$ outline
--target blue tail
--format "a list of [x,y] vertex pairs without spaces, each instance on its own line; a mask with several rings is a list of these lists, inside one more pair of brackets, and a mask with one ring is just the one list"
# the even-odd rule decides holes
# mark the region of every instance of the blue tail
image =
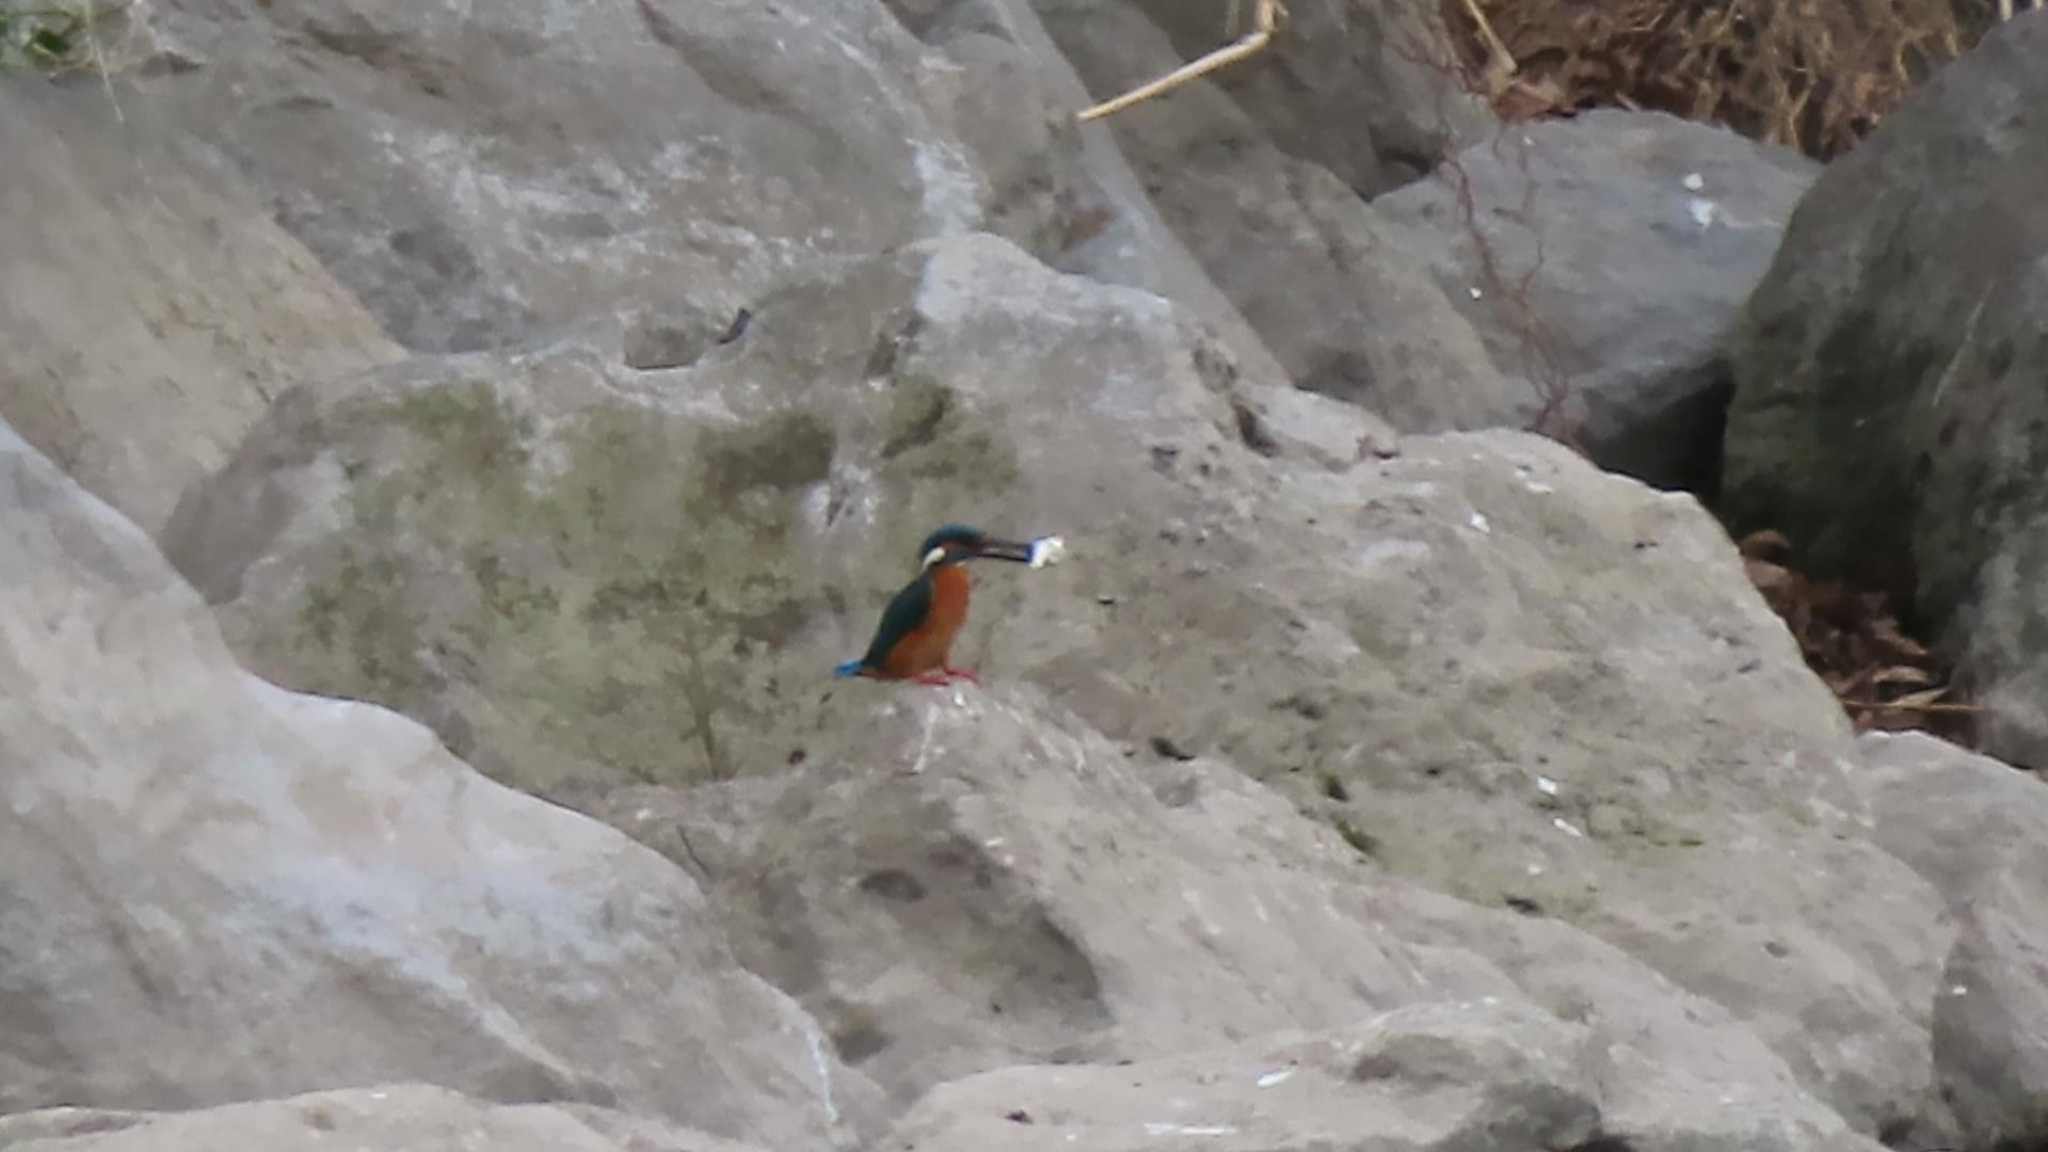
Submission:
[[863,659],[852,659],[837,665],[834,670],[834,677],[839,678],[858,677],[863,666]]

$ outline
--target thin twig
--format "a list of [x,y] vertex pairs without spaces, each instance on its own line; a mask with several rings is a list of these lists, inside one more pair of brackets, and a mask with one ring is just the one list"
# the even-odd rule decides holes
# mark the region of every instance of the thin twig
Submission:
[[125,115],[114,90],[98,36],[93,5],[89,3],[83,8],[85,33],[95,69],[102,82],[107,97],[114,111],[117,123],[125,127],[126,123]]
[[1489,52],[1488,74],[1497,74],[1502,84],[1514,76],[1519,66],[1513,55],[1492,28],[1476,0],[1464,0],[1464,4]]
[[1208,54],[1144,85],[1079,113],[1076,119],[1085,122],[1104,117],[1155,97],[1197,78],[1258,53],[1269,44],[1286,11],[1279,0],[1257,0],[1253,31],[1235,42]]

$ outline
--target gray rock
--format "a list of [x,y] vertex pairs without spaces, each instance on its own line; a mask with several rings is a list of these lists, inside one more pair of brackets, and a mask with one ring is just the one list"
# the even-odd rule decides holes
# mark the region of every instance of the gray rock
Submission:
[[815,1023],[792,1002],[738,967],[696,888],[676,868],[608,828],[490,783],[451,758],[420,725],[377,708],[285,692],[236,668],[206,608],[140,532],[0,426],[0,619],[7,622],[0,671],[0,878],[0,1113],[45,1107],[180,1108],[397,1079],[427,1079],[495,1101],[575,1100],[619,1106],[769,1143],[821,1147],[872,1117],[872,1089],[822,1051]]
[[196,71],[140,81],[132,99],[223,152],[272,205],[276,214],[408,349],[457,352],[513,344],[618,304],[727,318],[787,271],[819,259],[872,253],[975,221],[981,187],[956,146],[935,128],[915,89],[922,51],[876,3],[854,0],[805,5],[802,19],[760,4],[659,0],[603,5],[498,4],[459,12],[398,0],[284,0],[256,5],[176,0],[159,6],[155,25],[208,61]]
[[920,71],[920,92],[940,123],[958,140],[987,189],[983,200],[985,228],[1019,245],[1052,268],[1113,284],[1139,288],[1171,299],[1211,325],[1250,371],[1273,376],[1281,370],[1230,298],[1220,291],[1162,216],[1107,128],[1082,128],[1073,116],[1090,103],[1087,91],[1026,0],[893,0],[891,8],[927,45],[937,61]]
[[315,1092],[284,1099],[229,1104],[183,1113],[114,1113],[67,1109],[0,1117],[0,1146],[15,1152],[211,1152],[225,1148],[264,1149],[268,1152],[320,1152],[341,1143],[360,1152],[461,1152],[482,1147],[509,1152],[747,1152],[749,1147],[602,1109],[548,1104],[497,1105],[425,1084],[393,1084],[377,1087]]
[[[629,373],[581,339],[518,356],[417,360],[339,389],[288,396],[224,473],[182,506],[167,534],[171,556],[224,613],[230,638],[257,669],[306,690],[377,700],[429,721],[459,754],[501,779],[547,793],[574,782],[684,781],[777,765],[817,715],[816,679],[867,641],[873,607],[846,603],[848,585],[885,596],[907,578],[905,557],[936,522],[1073,523],[1111,477],[1134,476],[1166,495],[1187,485],[1152,468],[1153,447],[1177,443],[1193,458],[1264,427],[1251,399],[1232,400],[1229,353],[1158,296],[1052,275],[1007,244],[986,237],[914,247],[897,256],[840,268],[764,301],[745,337],[675,373]],[[1017,483],[1058,470],[1087,443],[1101,464],[1046,495],[1059,515],[1018,504]],[[1020,323],[1049,340],[1029,357],[1014,360]],[[1360,422],[1336,449],[1353,456],[1373,427]],[[1046,405],[1053,381],[1075,400],[1072,409]]]
[[[829,1028],[839,1051],[907,1103],[949,1081],[1018,1063],[1155,1061],[1233,1041],[1258,1049],[1274,1029],[1321,1030],[1398,1011],[1433,1018],[1487,1005],[1468,1034],[1480,1045],[1506,1044],[1536,1011],[1604,1056],[1598,1098],[1604,1132],[1637,1148],[1680,1137],[1754,1149],[1856,1146],[1840,1119],[1802,1090],[1782,1061],[1722,1009],[1684,992],[1617,950],[1558,923],[1438,897],[1393,878],[1345,840],[1223,763],[1131,759],[1026,688],[845,701],[829,725],[863,737],[776,776],[689,789],[632,788],[610,794],[596,812],[705,877],[744,961],[798,996]],[[1237,1109],[1235,1076],[1187,1094],[1192,1107]]]
[[[1327,170],[1362,195],[1370,197],[1428,173],[1438,161],[1485,133],[1495,122],[1489,110],[1465,88],[1436,5],[1425,0],[1334,0],[1328,3],[1293,3],[1281,32],[1263,54],[1213,75],[1209,83],[1225,92],[1287,154]],[[1078,60],[1096,49],[1080,44],[1080,35],[1062,33],[1085,13],[1129,4],[1170,35],[1178,62],[1197,58],[1250,30],[1251,0],[1034,0],[1065,48]],[[1138,70],[1087,72],[1091,87],[1102,100],[1162,73]],[[1166,100],[1187,100],[1184,89]],[[1240,26],[1228,26],[1234,8]]]
[[230,177],[217,172],[181,129],[166,127],[147,100],[129,99],[118,111],[95,86],[69,90],[6,77],[0,80],[0,153],[16,159],[0,166],[0,329],[8,351],[0,366],[0,417],[90,489],[150,531],[159,527],[187,483],[221,465],[273,396],[293,386],[391,361],[399,352],[356,301]]
[[1594,1047],[1586,1030],[1534,1012],[1470,1002],[1397,1011],[1342,1031],[1281,1037],[1222,1051],[1211,1050],[1125,1067],[1027,1067],[1004,1070],[942,1087],[918,1107],[893,1135],[898,1146],[932,1152],[1060,1147],[1094,1151],[1208,1147],[1231,1152],[1374,1149],[1407,1150],[1572,1148],[1587,1145],[1599,1130]]
[[1744,302],[1764,275],[1795,203],[1819,174],[1819,166],[1796,153],[1761,145],[1726,130],[1655,113],[1597,111],[1569,120],[1519,125],[1468,148],[1429,179],[1380,197],[1372,206],[1410,234],[1409,249],[1427,254],[1437,283],[1482,336],[1494,362],[1535,410],[1555,404],[1546,425],[1571,439],[1601,466],[1662,487],[1711,492],[1719,470],[1724,412],[1730,386],[1719,354]]
[[2048,1047],[2041,1042],[2040,1022],[2048,1019],[2048,932],[2041,927],[2039,911],[2048,900],[2048,790],[2038,778],[1924,735],[1873,733],[1863,738],[1870,799],[1880,843],[1906,861],[1940,890],[1960,928],[1935,999],[1934,1046],[1937,1087],[1970,1148],[2029,1147],[2048,1140]]
[[1847,576],[1897,594],[1926,624],[1985,713],[1977,731],[1982,749],[2016,764],[2048,766],[2048,657],[2038,640],[2048,612],[2042,531],[2048,500],[2041,482],[2048,402],[2039,384],[2048,368],[2038,321],[2048,305],[2048,210],[2038,194],[2048,166],[2048,136],[2037,118],[2048,97],[2048,75],[2037,65],[2048,48],[2048,15],[2029,13],[1991,32],[1971,53],[1938,73],[1817,183],[1795,214],[1770,274],[1751,299],[1730,352],[1737,388],[1728,430],[1725,503],[1736,523],[1783,530],[1814,576]]
[[1473,902],[1522,908],[1584,927],[1757,1029],[1808,1085],[1870,1133],[1914,1106],[1929,1081],[1928,1006],[1943,951],[1936,894],[1847,818],[1848,723],[1746,578],[1727,536],[1694,500],[1600,473],[1560,446],[1518,433],[1409,438],[1387,459],[1357,411],[1243,372],[1188,316],[1155,296],[1053,275],[1004,242],[971,236],[840,269],[766,301],[745,340],[684,370],[628,376],[580,347],[410,365],[338,394],[289,397],[223,475],[182,507],[166,537],[254,667],[288,685],[381,701],[424,719],[484,771],[574,801],[623,783],[766,774],[802,756],[828,764],[857,736],[830,709],[900,687],[827,681],[829,667],[865,647],[881,604],[911,574],[917,540],[948,519],[1069,538],[1073,563],[1039,572],[987,569],[956,658],[994,680],[1029,679],[1112,740],[1222,758],[1360,833],[1392,872]]
[[[1269,141],[1264,127],[1213,86],[1198,84],[1118,114],[1109,123],[1162,214],[1299,387],[1358,404],[1403,431],[1420,432],[1517,424],[1535,407],[1525,385],[1507,380],[1494,368],[1482,343],[1426,274],[1427,258],[1326,169],[1288,154]],[[1180,62],[1171,44],[1138,10],[1120,3],[1057,6],[1048,16],[1061,45],[1097,89],[1160,75]]]

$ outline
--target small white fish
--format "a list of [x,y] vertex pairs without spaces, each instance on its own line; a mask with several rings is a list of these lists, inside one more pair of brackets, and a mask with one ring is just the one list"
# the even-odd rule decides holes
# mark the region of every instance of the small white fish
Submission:
[[1065,550],[1064,540],[1058,536],[1047,536],[1032,540],[1029,566],[1035,569],[1057,563]]
[[1268,1072],[1260,1076],[1256,1082],[1258,1088],[1263,1089],[1275,1087],[1292,1078],[1298,1070],[1294,1065]]

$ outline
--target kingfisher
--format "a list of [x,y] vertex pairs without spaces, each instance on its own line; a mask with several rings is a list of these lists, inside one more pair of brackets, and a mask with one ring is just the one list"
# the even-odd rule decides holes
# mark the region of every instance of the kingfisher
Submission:
[[1020,542],[994,538],[977,528],[949,523],[930,534],[920,547],[920,574],[893,597],[883,612],[876,633],[864,657],[837,665],[834,676],[913,681],[940,686],[957,678],[979,683],[974,671],[950,666],[949,649],[967,614],[971,592],[966,563],[977,558],[990,558],[1041,566],[1057,548],[1057,538]]

